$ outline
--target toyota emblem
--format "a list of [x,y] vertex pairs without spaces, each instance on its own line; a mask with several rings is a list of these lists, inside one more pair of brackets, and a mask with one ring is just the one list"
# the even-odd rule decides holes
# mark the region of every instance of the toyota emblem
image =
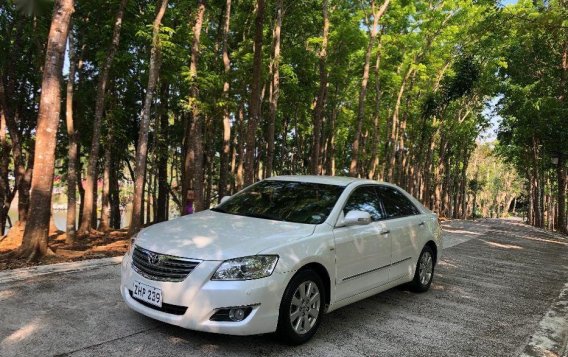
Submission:
[[148,254],[147,258],[149,263],[155,265],[159,264],[160,260],[160,258],[158,254],[152,253],[148,253]]

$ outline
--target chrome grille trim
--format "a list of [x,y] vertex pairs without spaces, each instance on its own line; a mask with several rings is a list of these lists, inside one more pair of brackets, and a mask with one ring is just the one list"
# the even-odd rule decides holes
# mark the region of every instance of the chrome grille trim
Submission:
[[179,257],[158,253],[136,246],[135,247],[132,254],[132,267],[137,273],[150,280],[172,282],[181,282],[202,262],[199,260]]

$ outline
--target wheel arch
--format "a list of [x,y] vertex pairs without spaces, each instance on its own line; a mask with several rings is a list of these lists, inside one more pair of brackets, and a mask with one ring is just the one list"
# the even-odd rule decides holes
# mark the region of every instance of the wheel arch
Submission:
[[296,274],[301,271],[307,270],[311,270],[318,274],[322,280],[323,284],[324,284],[325,294],[324,293],[326,307],[330,305],[331,297],[331,279],[329,273],[324,265],[316,262],[312,262],[304,265],[296,272]]
[[427,245],[433,252],[434,263],[437,264],[438,262],[438,247],[436,243],[432,240],[430,240],[425,244],[425,248]]

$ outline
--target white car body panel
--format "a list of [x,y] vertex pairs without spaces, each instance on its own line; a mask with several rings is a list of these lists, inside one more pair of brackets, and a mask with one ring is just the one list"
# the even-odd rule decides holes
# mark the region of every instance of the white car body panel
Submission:
[[[165,282],[146,279],[131,268],[132,258],[128,253],[122,263],[121,293],[126,303],[134,310],[157,320],[195,330],[238,335],[245,335],[274,332],[277,326],[280,301],[289,282],[297,271],[310,263],[324,268],[329,276],[329,298],[326,305],[328,312],[401,284],[412,280],[419,255],[425,244],[430,241],[435,243],[438,261],[442,251],[442,240],[436,216],[403,190],[387,183],[343,177],[307,176],[279,176],[268,180],[311,182],[344,186],[344,190],[325,222],[317,225],[284,222],[206,211],[151,226],[140,232],[135,242],[137,246],[158,253],[181,257],[198,259],[202,261],[182,282]],[[420,215],[373,222],[367,225],[342,227],[343,206],[353,190],[362,185],[387,185],[401,190],[420,210]],[[211,277],[224,260],[258,254],[274,254],[280,257],[271,277],[242,281],[212,281]],[[135,280],[162,289],[164,303],[189,307],[184,315],[172,315],[143,305],[129,295]],[[210,316],[219,308],[254,305],[252,313],[242,322],[209,321]],[[381,235],[387,229],[390,233]]]
[[390,248],[391,244],[391,238],[388,234],[384,235],[380,234],[385,228],[384,222],[373,222],[367,225],[359,226],[336,227],[333,231],[335,241],[336,261],[336,299],[341,300],[389,282],[389,269],[380,269],[389,265],[391,260]]
[[314,225],[275,221],[257,218],[247,217],[215,212],[207,210],[191,215],[184,216],[173,220],[153,225],[140,232],[137,238],[137,244],[146,249],[164,254],[203,260],[224,260],[237,257],[256,254],[267,247],[275,244],[288,243],[298,238],[310,236],[315,229]]

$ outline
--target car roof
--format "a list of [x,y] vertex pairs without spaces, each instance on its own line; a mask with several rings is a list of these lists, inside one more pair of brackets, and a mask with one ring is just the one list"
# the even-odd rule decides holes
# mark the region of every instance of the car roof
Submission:
[[331,176],[309,175],[285,175],[281,176],[276,176],[268,178],[267,180],[278,181],[286,181],[303,182],[325,184],[340,186],[346,186],[354,182],[369,183],[379,183],[376,181],[371,180],[342,176]]

